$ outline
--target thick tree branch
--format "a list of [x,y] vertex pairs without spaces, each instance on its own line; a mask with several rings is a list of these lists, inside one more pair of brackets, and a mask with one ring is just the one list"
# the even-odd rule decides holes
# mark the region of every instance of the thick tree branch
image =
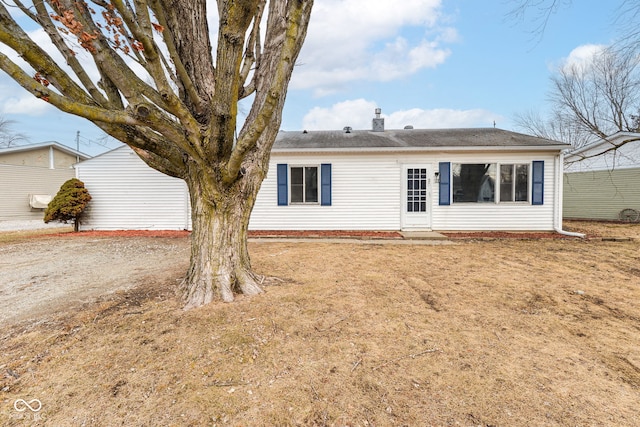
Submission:
[[[136,39],[142,43],[143,49],[142,53],[146,60],[145,64],[147,70],[153,79],[160,94],[164,102],[162,106],[168,110],[172,115],[178,118],[185,127],[189,130],[189,134],[194,135],[199,132],[199,126],[187,109],[174,93],[167,79],[165,68],[162,61],[162,55],[159,51],[153,39],[153,27],[150,19],[148,6],[145,0],[135,0],[137,14],[134,16],[125,4],[120,0],[113,0],[113,3],[127,25]],[[191,139],[191,147],[197,146],[197,140]],[[163,122],[168,122],[164,119],[157,118]],[[188,149],[184,145],[183,148]]]
[[[269,18],[265,46],[265,54],[261,61],[261,68],[256,70],[258,85],[256,99],[247,121],[240,134],[226,167],[224,178],[226,182],[231,182],[236,179],[246,154],[256,147],[261,136],[269,126],[277,128],[280,123],[279,114],[274,121],[274,112],[279,112],[284,101],[284,89],[289,83],[294,66],[306,34],[308,13],[313,3],[312,1],[291,1],[287,2],[270,2]],[[269,153],[273,143],[261,148]],[[280,16],[286,16],[284,22],[276,17]]]
[[[260,25],[266,3],[266,0],[261,0],[258,6],[258,10],[253,21],[253,26],[246,44],[243,65],[240,74],[240,81],[244,84],[247,80],[252,69],[261,55],[260,34]],[[255,84],[250,83],[241,89],[240,98],[248,97],[255,89]]]
[[233,147],[237,116],[237,104],[242,83],[239,77],[246,32],[253,19],[259,11],[258,6],[259,0],[221,0],[218,2],[220,17],[215,74],[215,92],[212,99],[213,106],[206,149],[207,149],[210,161],[214,158],[227,158]]
[[[172,59],[178,71],[179,79],[179,88],[183,93],[182,100],[192,113],[197,122],[204,126],[208,125],[210,118],[210,102],[215,90],[212,48],[207,21],[207,1],[186,2],[177,0],[150,0],[157,17],[162,20],[161,24],[167,28],[162,36],[171,40],[169,47]],[[185,23],[185,17],[190,18]]]
[[150,0],[150,5],[162,28],[162,35],[170,57],[173,64],[176,70],[175,83],[184,90],[186,98],[195,106],[197,110],[201,111],[205,109],[204,104],[197,91],[180,57],[174,41],[174,36],[170,30],[164,10],[159,4],[157,0]]
[[98,121],[109,122],[117,124],[124,124],[135,125],[140,123],[129,115],[123,111],[107,109],[94,105],[90,99],[90,104],[85,104],[71,99],[60,94],[48,88],[27,74],[18,66],[10,60],[7,56],[0,52],[0,68],[12,77],[16,82],[33,95],[51,104],[61,110],[87,119],[91,121]]
[[[187,174],[184,158],[184,153],[172,145],[167,143],[163,136],[151,131],[147,128],[139,126],[123,126],[102,122],[95,122],[99,127],[108,134],[117,139],[126,143],[148,164],[155,169],[161,172],[174,177],[185,179]],[[143,158],[142,153],[146,153]]]
[[[93,99],[99,104],[106,107],[109,101],[100,91],[95,85],[84,68],[77,59],[76,54],[67,44],[58,31],[49,14],[45,4],[42,0],[35,0],[34,5],[37,12],[37,21],[43,28],[52,42],[63,56],[67,64]],[[121,100],[117,98],[114,105],[118,105]]]
[[45,76],[48,81],[62,93],[67,95],[77,101],[88,104],[93,102],[89,95],[68,76],[43,49],[30,39],[26,33],[21,29],[8,12],[4,5],[0,3],[0,41],[15,51],[30,65],[38,72]]

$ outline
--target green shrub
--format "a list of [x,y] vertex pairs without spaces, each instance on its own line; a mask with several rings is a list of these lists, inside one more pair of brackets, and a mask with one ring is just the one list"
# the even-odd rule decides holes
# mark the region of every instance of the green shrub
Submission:
[[91,197],[83,182],[75,178],[72,178],[64,183],[56,195],[51,201],[45,211],[44,216],[44,222],[47,223],[51,221],[58,221],[66,223],[72,221],[74,225],[74,230],[78,231],[80,219]]

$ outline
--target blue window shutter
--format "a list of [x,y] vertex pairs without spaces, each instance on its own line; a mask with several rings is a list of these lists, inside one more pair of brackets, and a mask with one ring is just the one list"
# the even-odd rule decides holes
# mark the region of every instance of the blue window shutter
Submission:
[[544,199],[544,161],[533,161],[532,174],[532,205],[543,205]]
[[330,206],[332,203],[332,199],[331,188],[332,184],[331,169],[331,164],[321,164],[321,206]]
[[284,206],[288,205],[288,164],[277,164],[277,201],[279,206]]
[[450,174],[451,166],[450,162],[440,162],[439,165],[439,205],[451,205],[450,196],[451,191],[450,178]]

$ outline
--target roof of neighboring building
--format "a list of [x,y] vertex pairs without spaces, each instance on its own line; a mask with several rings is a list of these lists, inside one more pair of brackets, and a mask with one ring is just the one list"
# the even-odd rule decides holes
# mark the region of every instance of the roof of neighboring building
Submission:
[[441,150],[448,149],[453,150],[506,149],[561,150],[569,148],[569,144],[495,128],[469,128],[465,129],[416,129],[386,130],[379,132],[369,130],[331,131],[279,131],[273,151],[349,151],[370,149],[375,151],[412,150]]
[[0,148],[0,155],[9,153],[24,152],[32,151],[44,148],[52,147],[73,156],[77,157],[81,160],[85,160],[91,158],[91,156],[78,151],[71,148],[55,141],[49,141],[40,143],[24,145],[14,146],[6,148]]
[[605,138],[598,138],[583,146],[575,149],[567,153],[567,157],[574,157],[572,156],[582,157],[585,153],[603,146],[607,148],[616,149],[614,148],[619,147],[629,142],[633,142],[640,141],[640,133],[633,132],[619,131]]

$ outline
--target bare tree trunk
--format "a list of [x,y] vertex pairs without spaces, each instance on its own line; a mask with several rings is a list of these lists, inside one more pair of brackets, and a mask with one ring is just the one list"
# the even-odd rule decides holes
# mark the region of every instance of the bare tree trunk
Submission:
[[212,183],[205,173],[187,179],[190,193],[192,222],[191,249],[191,258],[190,267],[182,285],[186,310],[203,305],[215,300],[233,302],[235,294],[254,295],[262,292],[259,282],[261,277],[252,272],[247,245],[248,225],[252,208],[262,179],[246,176],[231,188],[212,197]]

